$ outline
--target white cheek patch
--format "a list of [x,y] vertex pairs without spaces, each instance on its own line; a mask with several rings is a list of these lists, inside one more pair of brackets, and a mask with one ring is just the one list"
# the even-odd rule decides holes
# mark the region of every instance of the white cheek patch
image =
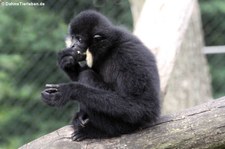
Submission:
[[69,35],[68,38],[67,36],[65,40],[66,48],[68,48],[72,47],[73,41],[71,37]]
[[87,49],[86,54],[86,61],[89,68],[91,68],[93,65],[93,56],[90,52],[89,49]]

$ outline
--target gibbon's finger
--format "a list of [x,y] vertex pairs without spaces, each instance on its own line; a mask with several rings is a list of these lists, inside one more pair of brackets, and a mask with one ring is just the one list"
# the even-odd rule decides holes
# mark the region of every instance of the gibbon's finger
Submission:
[[48,88],[44,90],[46,93],[50,94],[58,92],[58,89],[56,88]]
[[57,84],[46,84],[45,87],[48,88],[59,88],[59,85]]

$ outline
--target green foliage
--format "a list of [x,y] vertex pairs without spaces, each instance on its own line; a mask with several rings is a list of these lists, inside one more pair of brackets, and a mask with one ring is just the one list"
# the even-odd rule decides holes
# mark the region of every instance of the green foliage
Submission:
[[[67,25],[72,16],[85,9],[95,9],[102,12],[112,19],[113,22],[118,24],[127,26],[132,30],[132,19],[128,1],[126,0],[117,0],[113,1],[109,0],[94,0],[88,1],[68,0],[64,1],[50,0],[35,0],[32,2],[41,2],[45,3],[45,7],[13,6],[4,7],[0,5],[0,127],[0,148],[14,149],[34,139],[52,131],[69,123],[72,113],[76,108],[77,104],[68,106],[61,108],[52,108],[47,106],[41,102],[40,94],[46,83],[55,83],[66,82],[67,80],[62,73],[56,66],[56,52],[64,47],[64,38],[67,31]],[[7,0],[7,2],[25,2],[29,0]]]
[[[67,82],[63,75],[56,66],[56,52],[64,47],[63,39],[67,31],[67,25],[71,18],[79,12],[86,9],[95,9],[103,13],[110,18],[114,23],[127,26],[132,31],[132,18],[128,0],[88,0],[90,1],[72,0],[61,1],[55,0],[33,0],[33,2],[41,2],[45,3],[45,7],[14,6],[10,7],[4,7],[0,6],[0,127],[0,148],[14,149],[32,140],[69,123],[71,116],[71,111],[75,109],[73,105],[58,109],[48,107],[41,102],[40,93],[46,83],[52,83]],[[206,45],[214,45],[225,44],[225,40],[223,34],[217,33],[225,33],[225,5],[224,0],[200,0]],[[223,68],[225,64],[222,62],[225,56],[223,54],[218,58],[219,62],[215,61],[215,57],[211,56],[208,57],[212,74],[213,82],[214,96],[217,97],[222,95],[225,89],[225,87],[217,88],[224,80],[225,73]],[[13,2],[17,1],[19,2],[27,0],[10,0]]]
[[225,43],[224,32],[225,34],[225,5],[224,0],[215,0],[217,1],[209,0],[200,0],[200,5],[202,16],[203,28],[205,35],[205,39],[206,45],[224,45]]
[[[33,0],[31,1],[38,2],[44,2],[46,5],[48,7],[56,13],[60,15],[64,19],[66,23],[70,23],[69,22],[73,16],[84,10],[91,9],[97,10],[98,11],[104,14],[111,19],[113,23],[126,26],[128,29],[132,30],[132,22],[133,24],[130,6],[128,0],[82,0],[84,1],[78,0],[68,0],[64,1],[52,0]],[[63,6],[63,9],[60,9],[59,6]]]
[[[200,5],[202,17],[202,21],[204,33],[205,43],[207,46],[218,45],[225,45],[225,40],[224,36],[225,32],[225,5],[224,0],[200,0]],[[225,68],[224,70],[225,62],[224,64],[225,54],[217,54],[213,55],[208,55],[207,58],[210,66],[210,70],[212,78],[212,83],[214,99],[219,97],[224,96],[224,92],[225,88],[224,84]]]
[[64,82],[65,80],[61,72],[57,72],[58,70],[56,63],[56,52],[64,47],[64,39],[67,29],[67,25],[58,17],[44,9],[38,8],[21,6],[17,7],[4,7],[0,6],[0,56],[0,135],[0,148],[16,148],[27,142],[69,123],[72,107],[68,107],[61,109],[50,108],[42,103],[41,100],[40,93],[46,83],[60,81]]
[[224,96],[225,87],[224,83],[225,69],[224,70],[225,63],[224,58],[225,60],[225,54],[216,54],[214,55],[208,55],[207,57],[209,64],[211,74],[212,78],[212,86],[214,98],[216,99],[220,97]]
[[[4,7],[0,9],[0,18],[1,18],[0,22],[1,26],[0,31],[0,35],[4,37],[0,40],[0,52],[12,51],[14,52],[37,51],[44,50],[42,51],[51,50],[58,50],[63,48],[63,42],[59,44],[59,41],[63,41],[65,37],[61,36],[66,34],[66,25],[58,18],[51,14],[46,15],[47,13],[36,10],[30,6],[25,9],[21,6],[22,7],[16,7],[12,12],[12,8],[8,7]],[[55,23],[54,26],[51,24]],[[54,44],[54,49],[53,47]]]

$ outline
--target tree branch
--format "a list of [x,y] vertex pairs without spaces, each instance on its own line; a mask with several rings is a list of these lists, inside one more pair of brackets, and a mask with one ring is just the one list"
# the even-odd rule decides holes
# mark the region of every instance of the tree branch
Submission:
[[73,142],[70,138],[72,131],[71,126],[66,126],[60,129],[40,138],[22,146],[20,149],[52,149],[50,148],[59,149],[63,148],[66,149],[78,149],[85,148],[89,149],[98,148],[130,148],[135,148],[133,149],[142,148],[163,148],[177,148],[181,149],[192,148],[225,148],[225,97],[222,98],[217,100],[211,100],[210,102],[191,108],[179,113],[171,115],[166,116],[162,116],[157,123],[150,127],[144,130],[134,133],[135,134],[123,135],[122,137],[109,139],[99,140],[88,140],[81,142]]

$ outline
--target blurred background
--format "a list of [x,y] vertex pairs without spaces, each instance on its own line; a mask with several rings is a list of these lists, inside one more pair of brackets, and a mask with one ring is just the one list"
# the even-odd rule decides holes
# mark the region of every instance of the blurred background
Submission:
[[[129,1],[127,0],[91,0],[87,1],[71,0],[19,0],[19,2],[41,2],[45,4],[44,6],[33,7],[25,6],[0,6],[0,149],[5,148],[10,149],[16,148],[32,140],[70,123],[71,118],[77,108],[77,104],[73,103],[61,108],[51,108],[42,103],[40,93],[43,89],[46,83],[53,83],[68,82],[69,80],[63,72],[56,65],[57,59],[56,52],[65,47],[64,41],[67,31],[67,25],[72,17],[82,10],[93,8],[101,12],[111,19],[113,23],[128,28],[131,32],[133,29],[133,23]],[[225,36],[225,0],[219,0],[213,1],[211,0],[199,0],[200,4],[205,43],[206,47],[203,50],[208,61],[212,80],[213,97],[216,99],[225,95]],[[0,0],[2,2],[6,2],[6,0]]]

